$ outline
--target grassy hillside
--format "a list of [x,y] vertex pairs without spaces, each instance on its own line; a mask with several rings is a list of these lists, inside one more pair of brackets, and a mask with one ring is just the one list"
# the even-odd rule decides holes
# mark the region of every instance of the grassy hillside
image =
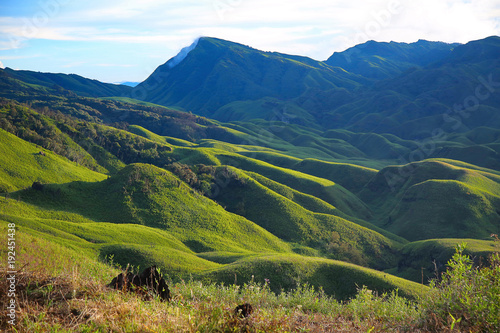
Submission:
[[[389,267],[395,264],[395,251],[400,245],[396,237],[384,236],[375,231],[363,226],[368,224],[362,222],[358,224],[350,221],[348,216],[327,203],[312,196],[306,195],[254,173],[249,173],[249,176],[240,176],[245,186],[225,186],[215,199],[229,210],[254,222],[284,240],[309,246],[318,250],[330,257],[373,267]],[[314,212],[302,207],[299,203],[304,202],[304,206],[318,209],[323,212]]]
[[431,42],[424,40],[420,40],[415,43],[379,42],[371,41],[358,45],[341,52],[336,52],[326,61],[329,65],[341,67],[351,72],[359,74],[375,79],[381,79],[395,76],[413,67],[427,65],[443,58],[450,54],[454,47],[460,44],[451,44],[436,42]]
[[[321,62],[304,57],[288,56],[283,54],[263,52],[247,46],[218,39],[202,37],[198,40],[196,45],[179,64],[172,66],[172,60],[158,67],[147,80],[140,84],[135,88],[151,87],[153,82],[162,82],[161,86],[156,84],[153,89],[149,89],[145,99],[150,102],[168,106],[178,106],[188,110],[197,110],[198,114],[214,117],[218,109],[234,101],[255,100],[265,97],[277,97],[289,99],[299,96],[309,89],[332,89],[338,86],[347,87],[359,87],[359,81],[366,81],[365,79],[337,68],[332,68]],[[290,112],[296,111],[301,112],[300,108],[294,107]],[[168,75],[169,80],[161,79]],[[273,110],[264,112],[271,114]],[[236,118],[226,120],[241,120]]]
[[348,215],[356,217],[365,218],[370,215],[369,211],[363,202],[362,202],[354,195],[338,184],[334,183],[333,181],[285,168],[277,167],[268,163],[232,154],[220,154],[216,156],[223,164],[227,164],[235,166],[240,169],[258,173],[268,178],[304,193],[313,195],[331,204]]
[[228,213],[221,207],[207,198],[198,194],[167,171],[153,166],[136,164],[127,166],[115,176],[98,183],[72,183],[46,186],[43,191],[29,190],[20,193],[22,199],[33,204],[49,209],[72,211],[96,221],[106,221],[116,223],[134,223],[169,230],[196,251],[201,252],[209,250],[231,250],[236,252],[255,251],[286,251],[287,246],[274,236],[239,216]]
[[303,257],[296,255],[275,255],[253,257],[241,259],[220,269],[203,273],[201,277],[222,281],[227,284],[236,283],[242,285],[253,281],[263,283],[267,278],[269,287],[276,292],[292,289],[302,284],[309,284],[317,288],[321,287],[327,295],[334,295],[336,299],[345,300],[355,296],[358,286],[363,285],[372,290],[376,290],[380,292],[389,292],[397,288],[401,296],[414,297],[427,292],[427,287],[383,272],[362,268],[358,266],[339,261],[310,257]]
[[493,253],[500,251],[500,243],[490,236],[490,240],[464,239],[432,239],[414,242],[407,244],[401,248],[401,258],[396,268],[386,271],[388,272],[416,282],[427,283],[430,279],[434,279],[447,269],[447,264],[455,252],[455,248],[460,244],[466,244],[466,248],[464,252],[471,257],[476,265],[483,265],[487,264],[489,256]]
[[89,79],[73,74],[65,74],[45,73],[30,71],[8,69],[0,69],[1,75],[9,78],[13,78],[30,84],[69,92],[70,91],[75,92],[83,96],[99,97],[104,96],[119,96],[125,94],[130,93],[131,88],[126,86],[120,85],[103,83],[99,81]]
[[483,171],[479,168],[469,168],[468,164],[436,160],[430,160],[401,166],[387,167],[379,172],[361,193],[360,197],[374,210],[376,218],[372,221],[385,229],[410,240],[428,239],[433,237],[448,238],[460,238],[473,237],[479,239],[488,238],[492,232],[498,234],[500,230],[499,201],[500,188],[498,175],[494,172]]
[[103,180],[106,176],[102,174],[92,171],[57,155],[52,152],[20,139],[0,128],[0,154],[2,157],[2,166],[0,169],[0,193],[12,192],[23,188],[30,187],[34,182],[49,183],[58,183],[60,184],[72,181],[94,181]]

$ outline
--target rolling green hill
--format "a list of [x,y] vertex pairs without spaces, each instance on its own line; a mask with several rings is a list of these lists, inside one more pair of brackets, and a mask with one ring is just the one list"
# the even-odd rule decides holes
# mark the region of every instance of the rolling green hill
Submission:
[[305,283],[318,287],[322,287],[327,294],[332,295],[341,300],[346,300],[356,293],[358,284],[364,285],[373,290],[385,292],[397,289],[400,294],[411,298],[424,293],[427,288],[422,285],[378,271],[362,268],[339,261],[309,257],[302,257],[295,255],[274,255],[272,256],[258,256],[238,260],[222,268],[202,273],[201,277],[223,281],[228,284],[234,283],[235,279],[241,284],[254,280],[259,281],[269,280],[270,288],[275,291],[286,290]]
[[[462,45],[420,41],[412,44],[368,42],[322,62],[303,57],[259,51],[243,45],[212,38],[200,38],[185,57],[175,57],[160,67],[144,82],[135,88],[113,86],[74,76],[7,70],[0,71],[0,206],[1,224],[15,223],[21,236],[68,254],[105,267],[108,275],[112,272],[111,264],[139,269],[156,263],[174,282],[191,277],[202,281],[244,284],[269,280],[273,291],[287,290],[308,283],[343,301],[356,295],[356,287],[366,286],[381,293],[397,289],[410,299],[422,293],[436,266],[442,272],[457,243],[468,242],[470,255],[484,257],[498,250],[490,234],[500,234],[500,132],[498,124],[499,98],[492,92],[498,72],[499,37],[492,37]],[[468,101],[480,83],[480,92],[491,94],[481,99],[474,112],[455,110],[453,104]],[[145,90],[144,101],[132,99]]]
[[484,265],[487,261],[489,255],[500,250],[499,244],[493,240],[488,241],[484,240],[470,239],[455,239],[449,238],[447,239],[432,239],[414,242],[406,244],[401,250],[401,258],[398,264],[398,267],[387,271],[398,276],[417,282],[426,283],[446,270],[446,264],[454,254],[457,244],[466,243],[466,253],[469,254],[477,265]]
[[499,202],[500,178],[496,173],[476,169],[464,163],[450,164],[448,160],[430,160],[401,166],[393,166],[382,169],[366,186],[360,195],[376,213],[377,218],[374,223],[388,230],[409,240],[418,240],[432,238],[465,238],[470,237],[482,239],[500,231],[499,218]]
[[2,162],[0,170],[0,192],[5,193],[13,192],[17,190],[29,187],[35,182],[60,184],[75,181],[96,181],[104,179],[104,175],[90,170],[57,155],[52,152],[25,141],[1,129],[0,130],[0,154],[2,157]]

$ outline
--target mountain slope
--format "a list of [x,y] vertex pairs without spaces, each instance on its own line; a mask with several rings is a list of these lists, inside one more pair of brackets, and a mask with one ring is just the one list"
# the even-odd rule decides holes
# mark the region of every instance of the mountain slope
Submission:
[[423,67],[442,59],[450,54],[453,49],[460,44],[450,44],[439,42],[432,42],[424,40],[420,40],[414,43],[381,42],[369,41],[365,43],[354,46],[342,52],[336,52],[325,61],[328,65],[341,67],[350,72],[355,73],[370,78],[379,80],[394,77],[413,67]]
[[[410,44],[391,54],[392,45],[371,44],[365,55],[360,47],[359,62],[378,64],[381,72],[359,69],[361,74],[307,58],[260,51],[238,44],[205,37],[160,68],[147,81],[127,96],[98,98],[82,97],[42,77],[28,73],[17,78],[4,71],[0,72],[0,128],[0,189],[7,194],[0,202],[1,223],[14,222],[35,238],[75,249],[92,259],[109,260],[112,256],[122,267],[158,264],[179,278],[194,274],[196,278],[229,282],[251,282],[252,271],[261,279],[272,277],[276,288],[295,287],[298,283],[309,282],[343,298],[355,293],[355,283],[368,285],[380,291],[402,287],[408,282],[391,277],[391,273],[418,280],[418,266],[428,268],[436,251],[447,251],[463,238],[478,238],[474,253],[479,253],[490,233],[500,233],[500,172],[488,168],[499,168],[500,138],[497,89],[499,37],[493,37],[445,50],[451,46],[421,42],[420,52],[412,53]],[[220,119],[216,120],[130,98],[142,97]],[[74,89],[102,90],[103,94],[114,93],[83,79]],[[469,103],[478,100],[477,110],[455,110],[453,103]],[[361,265],[365,268],[332,261],[332,257]],[[408,295],[415,295],[417,284],[409,282]],[[386,273],[369,271],[366,267],[384,269]],[[382,81],[370,74],[383,75]]]
[[[287,251],[287,245],[268,232],[239,216],[230,214],[208,198],[198,195],[168,171],[150,165],[134,164],[126,167],[113,177],[99,183],[83,184],[47,185],[45,191],[27,191],[22,194],[23,200],[42,207],[76,212],[93,220],[117,223],[135,223],[168,230],[197,252],[214,251],[232,251],[236,252],[255,251]],[[83,203],[81,198],[87,198]]]
[[10,68],[0,69],[0,76],[2,79],[9,78],[13,78],[29,84],[62,90],[69,90],[82,96],[94,97],[117,96],[126,95],[130,93],[132,88],[127,86],[104,83],[99,81],[85,78],[75,74],[65,74],[45,73],[22,70],[14,70]]
[[[227,122],[239,121],[238,131],[258,133],[267,128],[260,136],[269,135],[273,144],[276,137],[295,147],[296,157],[305,158],[301,147],[319,158],[332,160],[349,159],[390,160],[388,164],[405,160],[415,161],[431,157],[454,158],[491,168],[498,168],[498,138],[477,143],[464,136],[480,127],[500,128],[500,119],[497,111],[500,106],[500,97],[494,92],[499,86],[500,37],[494,36],[462,45],[423,41],[412,43],[379,43],[371,41],[341,53],[336,53],[325,63],[307,58],[259,51],[243,45],[212,38],[202,38],[179,58],[175,57],[157,69],[136,91],[144,100],[165,105],[174,105],[196,113]],[[423,152],[416,140],[425,145],[428,141],[432,148]],[[291,124],[307,129],[295,130]],[[259,145],[270,145],[259,139]],[[484,152],[489,158],[480,158]]]
[[[337,126],[363,132],[391,133],[405,139],[419,139],[432,136],[433,129],[440,129],[446,133],[465,132],[481,126],[485,126],[497,128],[500,123],[497,110],[500,105],[500,97],[494,93],[500,83],[500,38],[496,36],[458,46],[440,61],[425,67],[411,70],[399,76],[378,82],[373,90],[331,113],[343,117],[343,122]],[[382,119],[387,119],[384,124],[374,123],[372,117],[376,114]]]
[[23,188],[30,187],[34,182],[47,183],[64,183],[72,181],[92,181],[103,180],[106,176],[75,164],[51,152],[24,141],[0,128],[0,154],[1,158],[0,179],[0,192],[5,193],[12,192]]
[[418,240],[434,238],[469,238],[486,239],[493,233],[497,235],[500,231],[500,176],[495,173],[475,169],[471,166],[464,163],[455,166],[453,161],[441,160],[428,160],[401,166],[393,166],[382,169],[366,186],[359,195],[374,210],[377,217],[374,223],[392,232],[409,240]]
[[[340,87],[354,88],[360,86],[359,81],[366,81],[361,77],[350,74],[342,70],[330,67],[321,62],[307,58],[259,51],[243,45],[213,38],[203,38],[199,39],[194,47],[180,63],[174,62],[176,58],[173,58],[163,65],[159,66],[148,79],[136,87],[136,92],[144,92],[143,100],[167,106],[178,106],[205,116],[211,116],[221,107],[235,101],[258,100],[265,97],[269,97],[287,100],[301,95],[309,89],[332,89]],[[239,120],[237,118],[224,120]]]

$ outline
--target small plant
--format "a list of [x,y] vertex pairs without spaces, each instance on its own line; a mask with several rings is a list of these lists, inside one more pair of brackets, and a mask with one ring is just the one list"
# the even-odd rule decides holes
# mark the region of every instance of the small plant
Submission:
[[442,329],[449,326],[451,330],[457,327],[486,332],[500,331],[500,275],[500,256],[497,252],[489,257],[489,267],[475,267],[472,260],[463,253],[467,244],[461,244],[456,248],[456,252],[448,263],[448,270],[442,274],[441,281],[432,281],[430,293],[422,301],[428,327],[435,329]]

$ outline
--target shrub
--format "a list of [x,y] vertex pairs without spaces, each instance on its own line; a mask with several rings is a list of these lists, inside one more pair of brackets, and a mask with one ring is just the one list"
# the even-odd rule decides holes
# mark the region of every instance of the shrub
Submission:
[[426,321],[426,326],[431,329],[440,330],[447,326],[453,330],[455,326],[472,331],[489,332],[500,332],[500,256],[497,252],[489,257],[489,267],[475,267],[471,258],[463,254],[465,247],[465,243],[456,247],[456,252],[453,257],[448,263],[448,270],[442,274],[441,281],[431,281],[431,292],[422,300]]

